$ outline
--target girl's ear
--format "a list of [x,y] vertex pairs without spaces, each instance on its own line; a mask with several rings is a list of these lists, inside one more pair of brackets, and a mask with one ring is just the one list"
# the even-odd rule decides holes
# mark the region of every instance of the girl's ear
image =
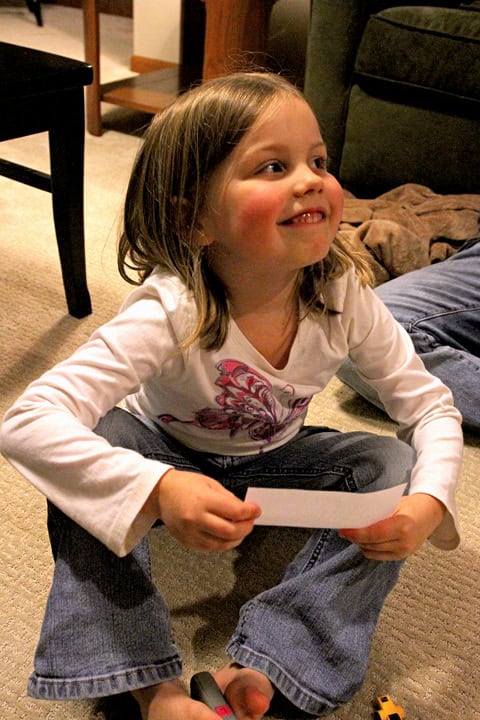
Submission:
[[[188,199],[184,198],[179,202],[179,198],[174,195],[171,199],[172,204],[176,209],[182,213],[184,222],[192,224],[193,220],[191,218],[192,214],[192,204]],[[213,238],[204,228],[201,222],[199,222],[195,231],[194,234],[195,239],[199,246],[208,246],[213,242]]]
[[213,243],[214,238],[208,233],[204,229],[201,224],[197,228],[195,232],[195,237],[197,242],[199,246],[205,247]]
[[192,210],[192,205],[191,201],[184,197],[180,201],[178,196],[174,195],[176,196],[171,196],[170,201],[172,205],[176,211],[186,215]]

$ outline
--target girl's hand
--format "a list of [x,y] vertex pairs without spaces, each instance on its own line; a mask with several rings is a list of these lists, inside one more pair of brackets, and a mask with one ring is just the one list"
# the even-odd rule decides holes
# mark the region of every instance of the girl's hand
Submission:
[[446,511],[445,506],[439,500],[427,494],[418,493],[402,498],[395,512],[391,517],[364,528],[356,529],[343,529],[339,531],[339,535],[353,543],[358,544],[366,558],[377,560],[398,560],[406,558],[417,550],[439,525]]
[[172,534],[181,544],[192,549],[206,551],[222,551],[236,547],[253,530],[254,520],[262,513],[257,505],[240,500],[216,481],[206,476],[196,473],[170,469],[162,477],[144,506],[143,511],[155,514],[166,526]]

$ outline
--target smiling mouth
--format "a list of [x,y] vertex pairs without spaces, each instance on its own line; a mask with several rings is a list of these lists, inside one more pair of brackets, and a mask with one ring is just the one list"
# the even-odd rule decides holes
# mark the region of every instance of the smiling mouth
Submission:
[[310,212],[305,212],[287,220],[280,224],[287,225],[314,224],[324,221],[326,217],[325,213],[321,211],[308,211]]

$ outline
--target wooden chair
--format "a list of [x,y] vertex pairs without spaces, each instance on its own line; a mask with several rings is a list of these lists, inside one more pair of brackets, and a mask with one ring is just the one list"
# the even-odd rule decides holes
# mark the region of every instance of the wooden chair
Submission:
[[27,8],[28,6],[29,11],[33,13],[35,17],[38,26],[43,26],[43,21],[42,17],[41,4],[40,0],[26,0]]
[[28,167],[0,159],[0,174],[9,178],[51,193],[56,236],[67,303],[69,313],[78,319],[91,313],[91,303],[86,280],[83,202],[85,122],[84,117],[84,87],[92,82],[92,68],[85,63],[59,56],[2,42],[0,46],[0,67],[5,68],[0,77],[0,141],[48,131],[50,154],[50,175]]
[[[24,0],[28,10],[35,16],[36,22],[38,26],[43,26],[42,10],[41,5],[41,0]],[[0,4],[5,5],[3,4],[9,5],[9,2],[4,2]]]

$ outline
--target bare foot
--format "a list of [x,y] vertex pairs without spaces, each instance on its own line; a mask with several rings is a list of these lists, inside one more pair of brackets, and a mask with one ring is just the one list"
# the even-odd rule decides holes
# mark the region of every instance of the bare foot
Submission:
[[268,678],[261,672],[248,668],[241,667],[235,663],[215,672],[215,679],[228,701],[238,720],[260,720],[268,710],[274,689]]
[[139,704],[143,720],[218,720],[218,716],[204,704],[190,698],[179,680],[173,680],[145,688],[133,691],[132,695]]

